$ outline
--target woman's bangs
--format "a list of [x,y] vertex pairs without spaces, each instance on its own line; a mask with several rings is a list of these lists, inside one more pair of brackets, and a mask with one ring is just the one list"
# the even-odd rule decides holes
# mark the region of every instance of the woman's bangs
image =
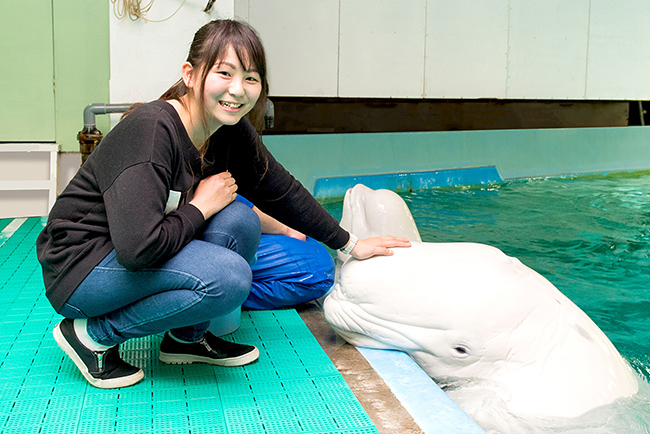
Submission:
[[266,75],[265,61],[263,53],[254,41],[244,35],[237,35],[237,40],[232,40],[232,45],[235,51],[239,61],[246,71],[254,71],[260,74],[261,78],[264,79]]

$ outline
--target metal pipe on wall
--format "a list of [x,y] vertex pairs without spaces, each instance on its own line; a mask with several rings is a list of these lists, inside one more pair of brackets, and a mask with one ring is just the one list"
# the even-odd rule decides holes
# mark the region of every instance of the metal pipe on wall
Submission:
[[82,166],[86,160],[103,138],[101,131],[97,129],[96,125],[95,116],[98,114],[121,113],[125,112],[133,105],[130,103],[109,104],[101,103],[87,105],[83,112],[84,126],[83,130],[78,133],[77,138],[80,144],[80,151],[82,155]]

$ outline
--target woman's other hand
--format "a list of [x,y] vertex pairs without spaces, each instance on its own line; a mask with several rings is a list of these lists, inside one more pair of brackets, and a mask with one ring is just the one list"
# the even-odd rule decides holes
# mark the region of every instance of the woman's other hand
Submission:
[[289,237],[304,241],[306,241],[306,236],[302,233],[287,226],[286,225],[286,229],[283,234]]
[[256,212],[260,220],[262,232],[264,234],[276,234],[283,235],[300,240],[304,241],[306,240],[306,236],[300,232],[289,227],[263,212],[255,206],[253,206],[253,211]]
[[393,251],[389,248],[400,247],[410,247],[411,244],[408,238],[389,236],[380,236],[359,240],[351,253],[354,258],[362,260],[375,256],[388,256],[393,254]]
[[189,202],[200,210],[206,219],[219,212],[233,201],[236,196],[237,186],[235,180],[229,172],[223,172],[208,177],[200,181],[196,188],[193,199]]

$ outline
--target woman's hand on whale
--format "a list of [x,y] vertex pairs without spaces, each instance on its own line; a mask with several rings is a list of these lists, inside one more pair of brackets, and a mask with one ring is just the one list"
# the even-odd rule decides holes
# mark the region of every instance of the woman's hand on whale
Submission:
[[400,247],[410,247],[411,244],[408,238],[389,236],[379,236],[377,237],[372,237],[361,240],[358,241],[351,253],[352,256],[357,259],[367,259],[374,256],[388,256],[393,254],[391,248]]

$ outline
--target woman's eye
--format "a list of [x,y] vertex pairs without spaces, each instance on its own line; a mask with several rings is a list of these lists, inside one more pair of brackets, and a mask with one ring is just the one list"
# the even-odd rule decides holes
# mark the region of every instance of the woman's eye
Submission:
[[259,82],[259,79],[255,77],[247,77],[247,79],[246,80],[250,82],[255,83]]
[[217,74],[221,75],[225,77],[230,77],[230,73],[226,71],[217,71]]

